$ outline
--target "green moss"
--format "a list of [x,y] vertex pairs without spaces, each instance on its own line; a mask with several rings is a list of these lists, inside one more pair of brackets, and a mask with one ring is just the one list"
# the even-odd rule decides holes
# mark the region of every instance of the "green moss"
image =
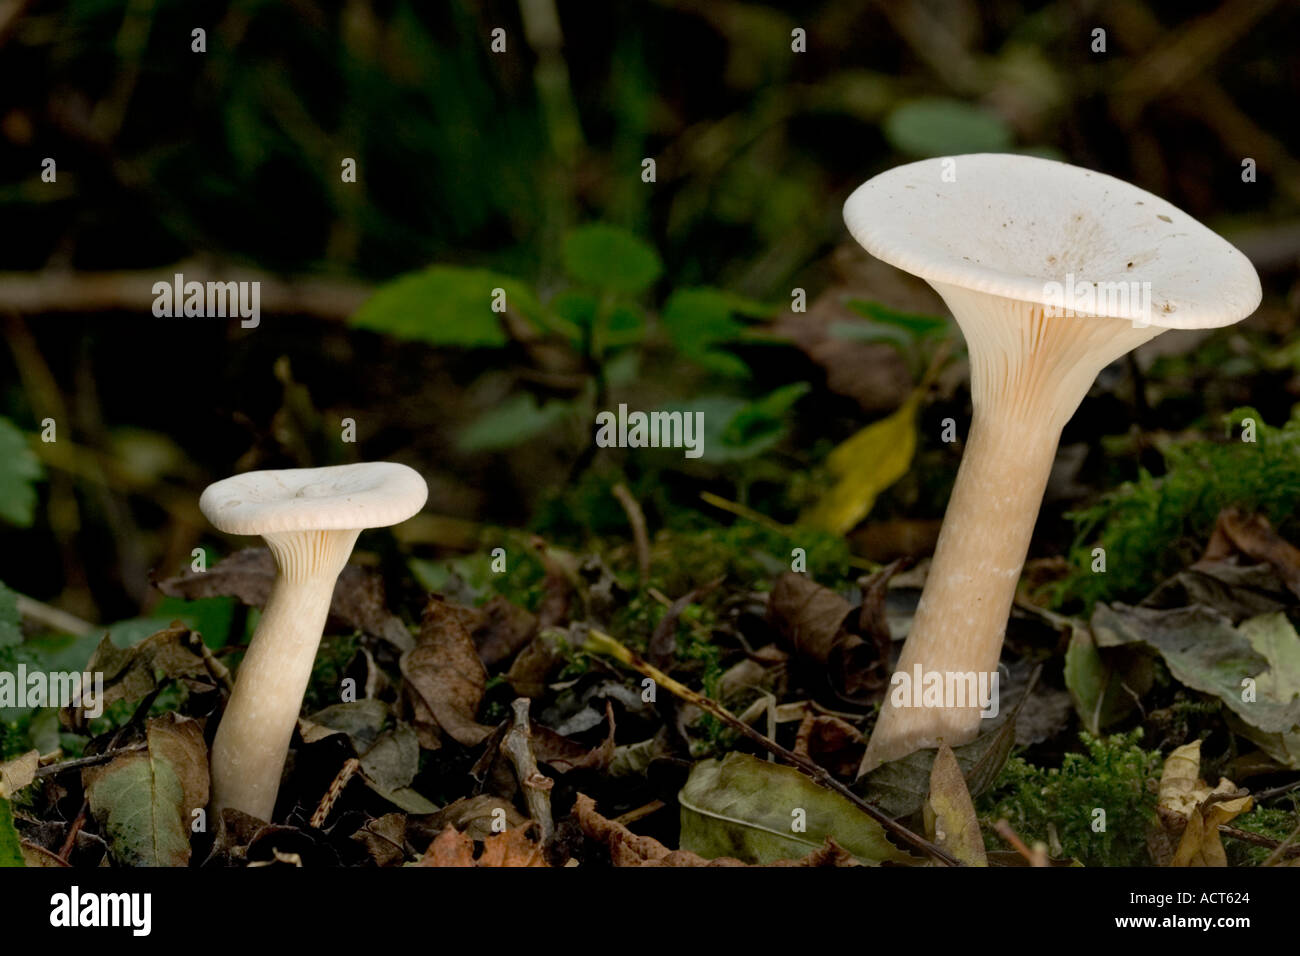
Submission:
[[1150,864],[1146,846],[1146,829],[1155,818],[1156,784],[1162,764],[1161,754],[1140,748],[1141,729],[1101,739],[1080,731],[1083,752],[1065,754],[1060,768],[1041,769],[1016,756],[1010,760],[994,787],[979,799],[977,806],[981,820],[991,824],[1004,817],[1026,843],[1042,841],[1051,845],[1049,829],[1053,829],[1064,853],[1092,867]]
[[652,582],[664,593],[673,597],[723,575],[734,585],[761,590],[780,574],[791,569],[793,549],[802,548],[806,554],[806,570],[810,577],[829,587],[852,580],[856,575],[850,563],[851,554],[843,537],[800,527],[778,530],[742,520],[728,526],[713,526],[687,530],[664,530],[655,536],[652,548]]
[[[1231,826],[1254,833],[1280,842],[1285,840],[1295,829],[1300,820],[1300,811],[1257,807],[1252,811],[1233,820]],[[1259,865],[1273,852],[1270,848],[1251,844],[1226,836],[1223,841],[1230,865]]]
[[[1077,529],[1070,557],[1072,572],[1051,594],[1057,606],[1078,599],[1090,610],[1097,601],[1140,598],[1160,581],[1198,559],[1222,509],[1231,505],[1264,514],[1285,537],[1300,530],[1300,519],[1294,517],[1300,507],[1300,413],[1278,429],[1268,426],[1253,408],[1239,408],[1227,416],[1233,438],[1223,441],[1196,440],[1171,445],[1163,449],[1167,473],[1158,478],[1144,471],[1136,479],[1105,495],[1096,505],[1071,515]],[[1105,549],[1106,573],[1092,573],[1093,548]],[[1241,441],[1243,419],[1255,422],[1255,442]]]

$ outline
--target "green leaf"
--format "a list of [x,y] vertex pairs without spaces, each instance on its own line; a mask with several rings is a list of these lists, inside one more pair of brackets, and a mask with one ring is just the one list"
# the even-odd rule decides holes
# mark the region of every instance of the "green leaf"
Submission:
[[20,527],[29,527],[33,522],[37,497],[34,483],[43,477],[43,470],[38,459],[28,446],[23,434],[8,418],[0,417],[0,518]]
[[764,317],[771,311],[763,305],[725,291],[711,288],[688,288],[675,291],[665,304],[660,317],[661,323],[674,345],[685,357],[707,369],[733,377],[746,377],[749,373],[748,367],[737,357],[717,347],[742,338],[748,327],[734,316],[757,318]]
[[563,247],[563,259],[566,270],[574,280],[595,288],[633,296],[649,288],[662,272],[662,264],[656,251],[641,239],[618,227],[597,223],[577,228],[566,237]]
[[[565,323],[556,330],[564,332],[576,347],[583,341],[579,330],[591,328],[597,317],[600,305],[599,300],[591,294],[574,290],[567,290],[556,295],[550,302],[551,309]],[[645,316],[637,307],[624,303],[616,303],[609,307],[602,332],[602,345],[607,348],[634,344],[642,340],[645,334]],[[571,332],[565,331],[570,326]]]
[[22,643],[23,637],[20,626],[20,616],[17,604],[17,595],[2,582],[0,582],[0,647],[12,646]]
[[115,862],[129,866],[186,866],[190,856],[190,822],[192,810],[205,806],[208,799],[207,752],[199,722],[173,715],[148,721],[147,749],[120,755],[107,765],[83,771],[91,811],[99,823]]
[[1013,138],[1010,129],[1000,116],[987,109],[956,100],[941,98],[926,98],[903,103],[892,111],[884,120],[883,131],[890,144],[899,152],[917,157],[926,157],[985,152],[1003,152],[1010,148]]
[[[797,770],[740,753],[730,753],[722,761],[708,760],[696,764],[678,797],[681,807],[681,848],[711,859],[724,856],[764,865],[780,859],[798,859],[821,847],[828,835],[864,864],[920,862],[888,841],[881,825],[845,798],[818,785]],[[803,823],[802,833],[792,829],[797,820]]]
[[352,317],[351,325],[404,339],[421,341],[436,345],[468,348],[504,346],[509,340],[502,324],[503,316],[492,309],[497,288],[504,291],[506,308],[536,322],[542,310],[533,292],[519,280],[487,270],[440,265],[398,278],[380,288]]
[[728,423],[723,435],[723,442],[726,447],[750,455],[757,454],[775,445],[788,431],[786,417],[797,401],[812,389],[808,383],[798,382],[778,388],[769,394],[741,407]]
[[736,397],[715,395],[703,396],[685,404],[663,407],[662,411],[703,414],[703,457],[710,462],[722,463],[753,458],[778,444],[788,431],[787,415],[792,407],[811,387],[806,383],[792,383],[751,402]]
[[468,453],[509,449],[538,436],[565,420],[574,412],[573,403],[551,400],[540,407],[532,393],[517,393],[482,415],[460,433],[456,443],[460,451]]
[[1085,728],[1094,735],[1125,718],[1137,708],[1137,700],[1151,685],[1153,677],[1152,656],[1144,651],[1114,647],[1100,649],[1087,627],[1072,619],[1066,619],[1072,635],[1064,658],[1064,680],[1077,713]]
[[21,850],[21,843],[14,824],[10,803],[5,797],[0,796],[0,867],[24,867],[25,863]]
[[1242,722],[1267,734],[1290,734],[1300,728],[1300,638],[1283,612],[1255,616],[1234,627],[1231,619],[1218,611],[1204,606],[1163,609],[1101,604],[1093,611],[1092,629],[1099,646],[1142,644],[1155,649],[1163,658],[1174,678],[1186,686],[1219,698]]

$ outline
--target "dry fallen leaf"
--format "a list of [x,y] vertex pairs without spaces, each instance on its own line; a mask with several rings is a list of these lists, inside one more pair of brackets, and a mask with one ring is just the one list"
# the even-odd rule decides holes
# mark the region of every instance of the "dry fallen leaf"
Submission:
[[423,615],[417,646],[402,657],[400,667],[406,680],[405,689],[413,711],[413,720],[422,748],[433,749],[440,747],[442,733],[467,746],[477,745],[492,732],[493,728],[477,723],[476,717],[486,686],[487,674],[459,609],[436,595],[431,595]]
[[1200,777],[1200,740],[1177,748],[1166,760],[1159,785],[1158,800],[1159,819],[1167,837],[1179,839],[1178,845],[1167,865],[1182,867],[1228,865],[1217,827],[1252,809],[1253,801],[1249,794],[1240,790],[1228,778],[1221,778],[1217,786],[1210,788]]
[[[164,594],[189,600],[217,596],[232,596],[250,606],[263,607],[268,599],[277,573],[273,557],[267,548],[247,548],[236,552],[204,572],[190,571],[156,582],[156,586]],[[339,575],[331,600],[330,617],[335,621],[388,641],[402,651],[410,650],[414,642],[405,624],[388,610],[382,576],[374,571],[349,563]]]
[[5,762],[0,762],[0,798],[8,798],[33,782],[39,765],[39,751],[32,750]]
[[927,834],[935,844],[946,850],[963,863],[970,866],[987,866],[988,862],[978,820],[962,771],[950,746],[945,743],[941,743],[931,771],[930,791],[923,810]]
[[474,860],[474,842],[467,833],[463,833],[448,825],[434,840],[415,866],[427,867],[548,867],[541,846],[529,839],[530,825],[488,835],[483,841],[484,849],[478,860]]

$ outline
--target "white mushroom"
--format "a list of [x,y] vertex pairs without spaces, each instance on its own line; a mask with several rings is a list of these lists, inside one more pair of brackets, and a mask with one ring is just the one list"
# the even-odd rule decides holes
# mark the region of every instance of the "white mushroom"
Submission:
[[[970,357],[973,421],[926,584],[895,674],[932,675],[990,674],[997,669],[1005,628],[1061,431],[1103,367],[1165,330],[1226,326],[1250,314],[1262,299],[1259,280],[1248,259],[1234,247],[1171,204],[1119,179],[1058,162],[1018,155],[978,154],[927,160],[894,168],[864,183],[848,198],[843,213],[851,235],[873,256],[924,279],[941,295],[963,331]],[[887,696],[861,766],[861,774],[919,748],[967,743],[979,732],[979,706],[896,706],[892,691]]]
[[329,610],[334,586],[362,529],[394,525],[418,513],[427,498],[427,486],[419,474],[402,464],[380,462],[307,469],[250,472],[213,483],[201,494],[200,509],[216,528],[230,534],[262,536],[273,555],[279,572],[240,669],[215,737],[211,756],[213,811],[231,807],[265,820],[271,818],[286,756]]

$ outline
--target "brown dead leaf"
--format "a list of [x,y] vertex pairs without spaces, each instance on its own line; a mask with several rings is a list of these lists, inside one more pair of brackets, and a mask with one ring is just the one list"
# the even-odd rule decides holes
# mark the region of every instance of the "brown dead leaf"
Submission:
[[405,692],[413,710],[413,722],[423,749],[440,748],[442,733],[469,747],[478,744],[492,732],[492,728],[477,723],[476,717],[486,686],[486,671],[458,609],[436,595],[430,595],[423,617],[416,647],[401,657],[400,667],[405,680]]
[[904,565],[900,559],[863,580],[863,602],[856,608],[834,591],[819,585],[803,574],[792,572],[783,573],[773,585],[769,600],[768,619],[794,648],[807,673],[826,681],[837,696],[850,701],[861,702],[885,686],[888,679],[890,636],[884,605],[888,579]]
[[495,595],[479,610],[479,619],[472,631],[472,636],[484,665],[490,667],[513,656],[530,641],[537,630],[538,622],[534,615],[500,595]]
[[865,739],[855,727],[840,718],[831,715],[817,714],[810,709],[804,714],[797,732],[794,752],[824,767],[835,776],[844,779],[855,779],[866,745]]
[[425,867],[471,867],[475,865],[473,855],[473,841],[465,834],[448,825],[432,842],[426,852],[415,865]]
[[494,825],[499,826],[498,820],[503,820],[508,830],[525,825],[529,821],[507,800],[489,793],[472,797],[460,798],[432,814],[407,816],[406,840],[418,848],[450,826],[466,833],[471,839],[484,840],[494,831]]
[[541,846],[530,839],[528,835],[531,825],[488,835],[483,841],[484,849],[478,860],[474,859],[474,842],[468,834],[458,831],[449,824],[433,841],[426,852],[415,865],[425,867],[547,867]]
[[406,824],[405,814],[393,812],[371,820],[353,834],[350,838],[364,846],[371,860],[379,867],[399,865],[405,858],[404,844]]
[[[129,648],[118,648],[106,634],[86,665],[86,671],[103,673],[103,694],[102,703],[105,708],[119,700],[138,700],[151,693],[162,680],[211,677],[200,649],[200,636],[178,621]],[[80,717],[65,707],[59,716],[65,726],[74,726]]]
[[[204,597],[233,596],[249,606],[264,607],[276,575],[276,566],[270,551],[265,548],[247,548],[236,552],[204,572],[189,571],[154,583],[163,594],[190,600]],[[410,650],[415,644],[405,624],[388,610],[382,576],[371,570],[350,563],[343,569],[336,583],[330,606],[330,617],[334,624],[356,629],[387,641],[402,651]]]
[[532,747],[537,761],[545,764],[558,773],[565,773],[577,769],[589,769],[602,770],[609,766],[615,754],[615,722],[612,704],[607,698],[605,706],[605,713],[608,730],[606,737],[599,745],[593,748],[568,738],[549,728],[535,722],[531,723]]
[[9,798],[34,781],[39,764],[39,752],[34,749],[10,760],[0,763],[0,798]]
[[1271,565],[1291,592],[1300,598],[1300,550],[1278,535],[1264,516],[1259,514],[1248,515],[1236,508],[1227,508],[1220,513],[1204,554],[1194,567],[1202,563],[1223,560],[1239,552],[1256,561]]
[[947,850],[960,861],[969,866],[988,866],[984,843],[975,809],[962,771],[950,746],[941,742],[930,774],[930,789],[924,808],[924,818],[927,834],[936,845]]

